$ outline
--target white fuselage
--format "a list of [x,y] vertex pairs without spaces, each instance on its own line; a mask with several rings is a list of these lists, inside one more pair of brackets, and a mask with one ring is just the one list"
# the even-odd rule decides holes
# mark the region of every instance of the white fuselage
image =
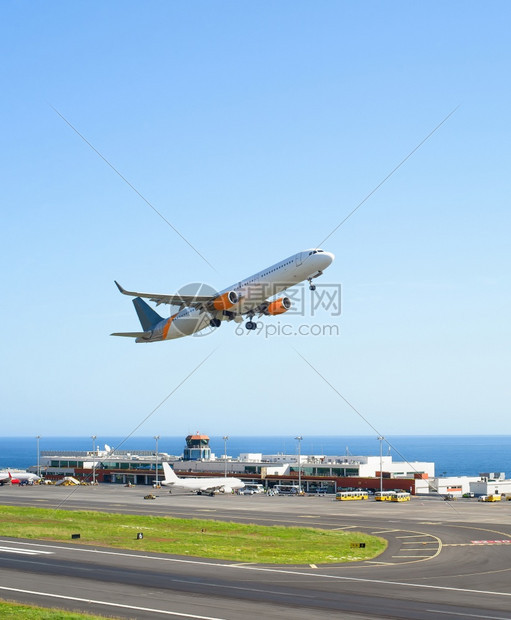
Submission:
[[40,480],[40,477],[32,473],[8,470],[6,471],[0,471],[0,484],[8,483],[12,480],[23,482],[34,482]]
[[299,252],[219,292],[219,296],[233,290],[238,296],[239,302],[230,307],[228,312],[211,312],[193,307],[186,307],[162,322],[155,328],[149,341],[173,339],[193,334],[209,327],[212,318],[217,318],[221,320],[242,320],[242,315],[249,313],[262,305],[266,300],[303,281],[317,277],[331,264],[334,258],[334,254],[315,249]]
[[237,478],[224,477],[220,478],[208,478],[190,478],[186,479],[180,478],[170,481],[166,480],[162,481],[162,485],[172,488],[180,489],[198,492],[211,493],[216,491],[223,492],[230,492],[244,487],[245,485],[242,481]]

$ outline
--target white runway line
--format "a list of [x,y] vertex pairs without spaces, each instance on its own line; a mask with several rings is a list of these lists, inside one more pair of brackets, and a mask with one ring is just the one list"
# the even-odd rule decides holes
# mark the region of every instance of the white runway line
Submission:
[[55,553],[50,551],[35,550],[27,549],[23,549],[11,547],[6,547],[0,546],[0,553],[4,552],[8,553],[12,553],[28,555],[52,554]]
[[176,612],[137,606],[133,606],[119,603],[115,603],[91,599],[87,599],[63,595],[12,588],[0,586],[0,590],[40,596],[45,597],[99,605],[114,607],[139,611],[149,612],[198,620],[226,620],[222,618],[198,615],[181,612]]

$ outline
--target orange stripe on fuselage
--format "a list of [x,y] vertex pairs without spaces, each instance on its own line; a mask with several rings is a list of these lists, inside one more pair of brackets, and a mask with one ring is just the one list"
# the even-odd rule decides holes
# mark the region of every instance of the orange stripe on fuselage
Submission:
[[168,332],[170,328],[170,326],[172,322],[177,315],[179,313],[177,313],[168,318],[163,328],[162,339],[165,340],[167,339]]

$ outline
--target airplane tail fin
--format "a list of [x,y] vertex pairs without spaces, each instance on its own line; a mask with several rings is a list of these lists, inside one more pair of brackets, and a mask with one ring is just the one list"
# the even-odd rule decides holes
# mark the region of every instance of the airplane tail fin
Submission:
[[140,297],[136,297],[133,301],[136,311],[142,327],[146,331],[150,331],[155,328],[157,324],[164,320],[157,312],[156,312],[145,302],[140,298]]
[[178,479],[178,478],[174,471],[167,462],[162,462],[162,465],[165,477],[164,482],[164,484],[172,484],[179,480]]

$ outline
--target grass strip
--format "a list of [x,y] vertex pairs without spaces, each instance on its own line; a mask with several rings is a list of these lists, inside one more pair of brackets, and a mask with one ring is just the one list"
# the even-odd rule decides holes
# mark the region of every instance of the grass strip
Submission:
[[[85,614],[77,612],[72,612],[55,608],[50,608],[46,609],[41,607],[16,603],[7,601],[0,599],[0,617],[3,620],[60,620],[105,620],[106,616],[101,616]],[[112,615],[107,618],[114,618]]]
[[[0,506],[0,536],[70,542],[72,534],[80,534],[80,544],[173,554],[184,556],[257,563],[280,564],[320,564],[358,561],[374,558],[384,551],[387,543],[384,539],[359,532],[325,530],[307,527],[266,526],[207,520],[81,511],[53,510],[41,508]],[[136,539],[139,532],[143,534],[143,539]]]

